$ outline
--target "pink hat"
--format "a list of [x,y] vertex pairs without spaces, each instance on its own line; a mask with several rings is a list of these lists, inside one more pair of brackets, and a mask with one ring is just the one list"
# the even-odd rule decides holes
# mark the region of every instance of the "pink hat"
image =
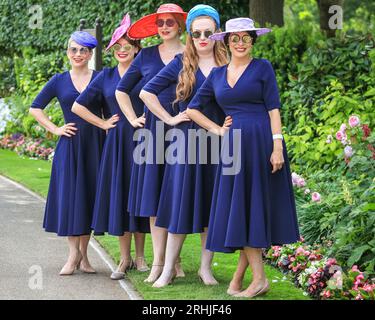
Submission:
[[119,27],[115,30],[112,36],[112,38],[109,44],[106,49],[107,51],[120,39],[125,35],[129,28],[131,24],[131,20],[129,15],[127,12],[123,18],[121,22]]

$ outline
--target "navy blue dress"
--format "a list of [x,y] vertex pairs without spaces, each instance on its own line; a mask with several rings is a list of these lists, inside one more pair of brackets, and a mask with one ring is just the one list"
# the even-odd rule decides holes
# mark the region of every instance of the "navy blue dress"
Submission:
[[[139,159],[133,163],[128,204],[128,210],[132,215],[144,217],[156,216],[164,170],[164,151],[167,145],[166,143],[161,143],[162,145],[157,147],[157,128],[164,142],[164,131],[170,128],[161,121],[144,106],[146,120],[144,129],[150,130],[153,136],[150,143],[146,145],[145,152],[151,161],[140,164]],[[142,49],[132,63],[126,74],[123,76],[118,85],[117,90],[130,94],[133,89],[140,83],[144,85],[156,75],[165,65],[160,56],[158,46],[151,47]],[[175,87],[171,86],[159,93],[158,97],[164,108],[173,115],[172,103],[175,98]],[[138,142],[143,144],[144,140]]]
[[[271,245],[292,243],[299,240],[299,233],[294,196],[288,159],[285,144],[283,140],[283,151],[285,163],[282,169],[273,174],[270,159],[273,149],[273,142],[270,118],[268,111],[280,107],[279,95],[274,71],[270,62],[264,59],[253,59],[232,89],[227,82],[227,66],[214,68],[191,102],[188,107],[199,109],[212,101],[216,101],[226,114],[234,119],[229,131],[229,139],[223,139],[222,154],[233,155],[234,150],[238,160],[237,167],[221,158],[216,177],[211,210],[207,241],[207,249],[219,252],[232,252],[243,247],[266,248]],[[240,129],[240,139],[233,140],[235,129]],[[235,149],[235,143],[239,143],[239,148]]]
[[[133,140],[134,129],[127,120],[120,108],[115,97],[115,92],[117,85],[121,78],[117,67],[112,68],[104,68],[100,74],[94,79],[82,94],[78,97],[76,101],[89,109],[99,101],[103,101],[103,105],[106,111],[104,115],[108,118],[118,113],[120,119],[116,124],[115,128],[109,129],[103,149],[97,185],[92,227],[96,234],[101,234],[107,232],[112,235],[121,236],[126,232],[140,232],[144,233],[149,232],[149,219],[130,216],[126,209],[127,208],[131,171],[133,160],[133,151],[135,144]],[[135,86],[130,95],[131,100],[137,116],[143,115],[143,102],[139,99],[140,86]]]
[[[61,136],[56,147],[52,167],[51,177],[45,211],[43,226],[47,232],[53,232],[60,236],[72,236],[89,235],[91,231],[92,214],[94,205],[97,176],[105,135],[104,131],[90,124],[71,112],[71,108],[76,99],[80,94],[73,84],[69,71],[53,76],[38,95],[32,104],[32,108],[44,109],[53,98],[57,98],[63,111],[65,123],[75,123],[77,128],[76,135],[71,137]],[[102,118],[103,111],[100,102],[90,107],[92,112]],[[91,81],[99,74],[94,71]]]
[[[217,165],[210,163],[211,156],[210,151],[210,139],[208,139],[207,151],[207,164],[200,164],[198,161],[200,152],[204,146],[200,144],[200,139],[194,139],[195,146],[189,144],[188,135],[188,130],[200,130],[207,134],[207,132],[194,122],[183,122],[175,126],[172,130],[182,130],[185,139],[172,142],[170,146],[179,150],[184,150],[183,159],[182,163],[166,163],[163,181],[157,214],[156,225],[160,227],[167,228],[169,233],[183,234],[202,233],[208,225],[214,181]],[[146,85],[143,89],[156,95],[169,86],[177,84],[179,74],[182,68],[182,55],[179,54],[149,82]],[[225,115],[219,106],[213,100],[209,104],[204,106],[203,113],[213,121],[222,126],[224,121]],[[199,68],[196,73],[196,82],[191,97],[193,97],[198,89],[206,79]],[[190,100],[179,102],[177,106],[180,112],[185,111]],[[196,157],[196,162],[189,165],[189,153],[195,152]]]

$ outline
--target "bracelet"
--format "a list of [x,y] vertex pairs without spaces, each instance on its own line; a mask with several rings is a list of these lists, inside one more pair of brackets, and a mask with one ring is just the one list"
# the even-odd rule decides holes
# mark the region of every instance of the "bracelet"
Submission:
[[283,135],[281,134],[274,134],[272,135],[273,139],[274,140],[279,139],[283,140]]

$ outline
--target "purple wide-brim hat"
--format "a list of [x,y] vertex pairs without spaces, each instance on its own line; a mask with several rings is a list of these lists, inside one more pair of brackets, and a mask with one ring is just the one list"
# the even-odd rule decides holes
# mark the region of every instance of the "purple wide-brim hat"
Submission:
[[210,39],[215,40],[224,40],[225,35],[230,33],[239,32],[251,31],[255,31],[258,36],[262,35],[271,31],[271,29],[267,28],[255,28],[254,26],[254,22],[252,19],[248,18],[234,18],[236,19],[231,19],[226,22],[225,27],[225,31],[223,32],[215,33],[209,37]]
[[106,49],[107,52],[119,39],[120,39],[125,35],[129,28],[131,24],[131,19],[128,13],[123,18],[121,22],[119,27],[115,30],[113,34],[110,42]]

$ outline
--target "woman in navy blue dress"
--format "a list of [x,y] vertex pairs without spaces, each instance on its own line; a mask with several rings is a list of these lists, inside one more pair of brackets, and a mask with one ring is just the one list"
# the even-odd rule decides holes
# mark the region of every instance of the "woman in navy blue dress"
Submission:
[[[178,162],[166,163],[157,216],[156,225],[168,229],[168,235],[165,266],[162,274],[153,286],[162,287],[168,284],[173,279],[175,271],[174,266],[187,234],[200,233],[202,246],[201,265],[198,275],[206,285],[214,285],[218,283],[212,275],[211,266],[213,253],[205,248],[212,193],[217,164],[199,164],[199,154],[207,152],[210,162],[210,146],[204,145],[201,140],[203,136],[199,137],[198,143],[194,140],[195,147],[192,152],[188,138],[191,131],[199,132],[200,127],[192,121],[176,124],[170,137],[177,137],[182,131],[184,139],[179,139],[168,147],[168,151],[172,146],[179,152],[184,152],[181,159],[177,154]],[[185,50],[183,55],[178,55],[150,81],[146,85],[141,92],[141,97],[150,110],[169,126],[174,118],[167,112],[158,99],[159,93],[168,87],[177,85],[176,100],[176,106],[179,112],[185,112],[188,104],[213,67],[227,64],[227,53],[224,44],[207,39],[220,27],[219,14],[215,9],[207,5],[197,5],[189,11],[186,23],[188,32]],[[224,121],[224,113],[214,101],[211,105],[206,105],[203,112],[206,116],[217,124],[222,125]],[[196,160],[189,164],[190,153],[195,153]],[[219,148],[219,144],[215,145]]]
[[[161,274],[164,264],[167,233],[165,229],[154,226],[155,222],[164,170],[163,160],[164,156],[164,129],[163,122],[158,120],[145,106],[145,117],[137,117],[129,95],[136,86],[145,84],[173,59],[175,55],[182,52],[184,47],[180,40],[180,36],[184,28],[184,22],[187,14],[178,6],[173,4],[166,4],[159,7],[157,13],[146,16],[137,21],[129,29],[128,34],[131,39],[140,39],[158,34],[163,41],[161,45],[145,48],[137,56],[124,76],[120,81],[117,88],[116,95],[119,104],[126,117],[134,128],[146,127],[153,136],[150,143],[147,147],[154,150],[154,154],[147,149],[148,156],[152,157],[150,163],[141,163],[140,158],[134,154],[135,160],[132,171],[128,204],[128,210],[131,215],[142,217],[148,217],[150,221],[154,257],[151,272],[145,282],[154,282]],[[170,87],[158,94],[160,101],[168,111],[172,114],[172,103],[175,97],[174,88]],[[161,162],[157,162],[155,154],[158,148],[162,157]],[[187,115],[182,114],[175,116],[175,121],[180,121]],[[157,145],[157,132],[161,134],[162,145]],[[184,276],[179,263],[176,266],[179,276]],[[136,150],[143,146],[143,141],[137,145]]]
[[[269,291],[269,284],[265,276],[262,258],[262,248],[266,248],[274,244],[285,244],[299,241],[299,235],[295,204],[290,172],[286,149],[281,133],[280,104],[275,74],[269,61],[250,57],[250,53],[257,36],[271,30],[264,28],[254,28],[253,21],[247,17],[229,20],[226,24],[226,32],[212,35],[213,40],[223,40],[229,45],[231,60],[228,65],[213,69],[211,73],[188,106],[188,115],[200,125],[210,131],[224,136],[222,155],[215,182],[208,233],[207,249],[219,252],[233,252],[238,249],[243,250],[253,272],[253,280],[247,289],[236,294],[239,297],[253,297]],[[221,128],[207,119],[200,110],[211,101],[216,101],[228,116],[232,116],[232,124],[230,128]],[[232,161],[227,161],[231,157]]]
[[[129,67],[135,56],[141,49],[139,41],[131,40],[127,37],[126,33],[131,24],[130,16],[126,14],[120,25],[115,31],[107,50],[112,48],[114,56],[119,63],[116,67],[104,69],[77,99],[71,110],[85,120],[108,132],[103,150],[97,185],[96,198],[94,209],[92,227],[96,234],[108,233],[115,236],[119,236],[121,259],[120,263],[116,271],[112,273],[111,279],[116,280],[124,278],[125,272],[134,265],[140,271],[148,271],[144,256],[144,249],[145,233],[149,231],[149,218],[130,216],[126,209],[128,201],[130,178],[133,160],[132,155],[135,144],[133,140],[134,129],[126,119],[119,107],[114,94],[118,83]],[[143,103],[139,98],[140,86],[136,86],[131,92],[130,97],[136,114],[139,118],[143,113]],[[91,107],[101,102],[105,105],[110,120],[104,120],[90,111]],[[136,258],[133,262],[131,256],[131,241],[133,232],[135,237]]]
[[[95,273],[88,260],[87,255],[87,248],[91,232],[92,213],[94,207],[96,183],[102,149],[105,137],[105,132],[83,120],[70,111],[75,100],[91,81],[96,77],[98,73],[88,69],[88,63],[92,56],[92,50],[96,45],[96,39],[87,32],[77,31],[70,37],[67,53],[72,67],[70,71],[54,75],[45,86],[31,105],[30,112],[42,126],[52,133],[60,136],[54,155],[49,189],[46,206],[43,226],[47,232],[53,232],[60,236],[68,236],[70,252],[68,260],[62,269],[59,275],[71,275],[77,267],[86,272]],[[54,97],[58,99],[64,115],[65,125],[59,128],[54,125],[44,113],[43,110]],[[101,118],[103,111],[100,104],[91,105],[92,112]]]

